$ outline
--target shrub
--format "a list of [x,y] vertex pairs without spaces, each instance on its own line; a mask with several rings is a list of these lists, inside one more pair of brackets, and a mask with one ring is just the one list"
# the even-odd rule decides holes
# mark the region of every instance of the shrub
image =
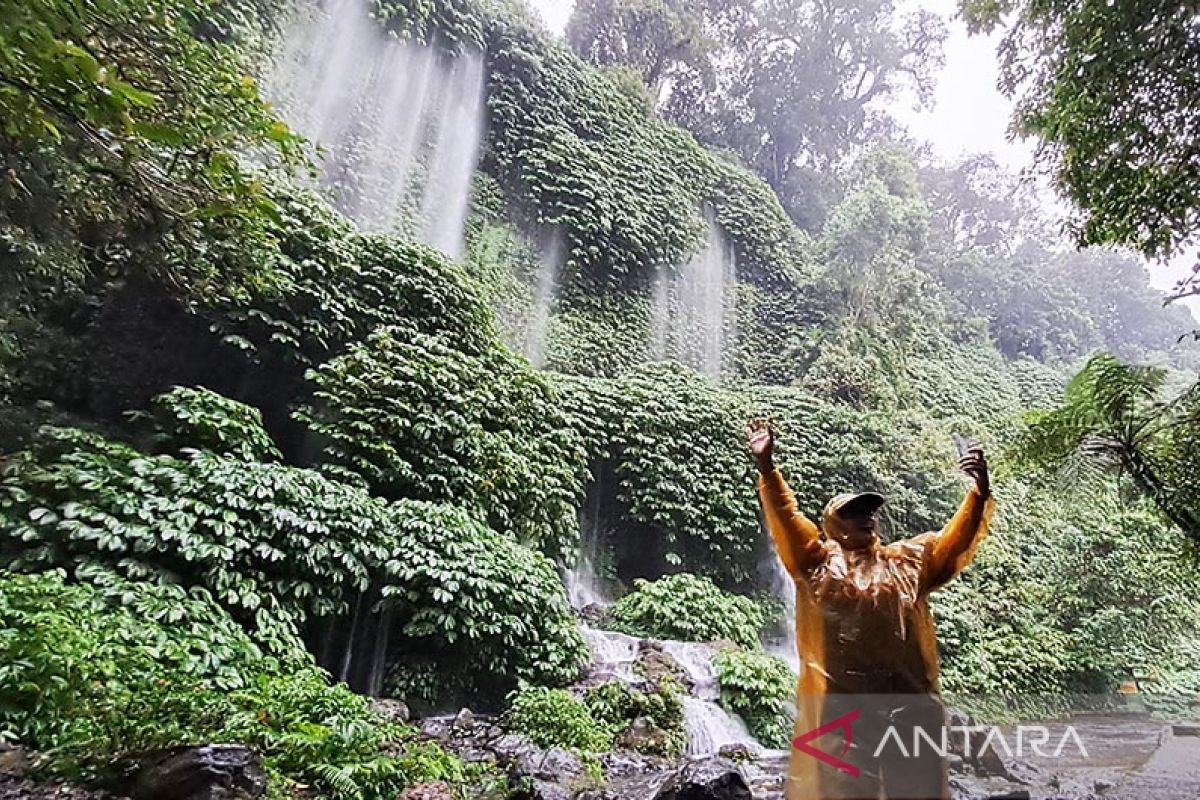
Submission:
[[588,706],[565,690],[529,685],[524,685],[508,697],[509,706],[502,719],[504,725],[508,730],[526,735],[541,747],[561,747],[587,752],[599,752],[610,748],[612,740],[610,731],[595,718]]
[[606,725],[617,742],[635,720],[644,719],[663,733],[661,737],[651,737],[635,749],[646,754],[674,758],[683,754],[687,737],[681,697],[681,687],[669,678],[663,678],[654,691],[642,691],[616,680],[611,680],[589,690],[584,699],[594,718]]
[[718,672],[721,691],[721,704],[728,710],[741,716],[757,740],[767,747],[786,748],[791,737],[792,723],[787,712],[787,703],[794,695],[796,678],[782,659],[760,651],[726,650],[714,656],[714,664]]
[[267,461],[282,460],[281,455],[263,426],[262,415],[258,409],[237,402],[205,388],[178,387],[155,398],[153,402],[153,419],[158,430],[158,444],[166,450],[176,451],[186,448],[196,448],[249,461]]
[[573,551],[579,536],[576,512],[587,475],[581,442],[564,420],[549,382],[497,344],[476,355],[464,353],[454,341],[400,327],[378,329],[366,342],[308,374],[316,386],[316,402],[297,416],[324,439],[326,460],[365,479],[375,493],[387,497],[449,502],[473,508],[492,528],[560,559]]
[[681,572],[652,582],[641,579],[635,581],[635,589],[616,603],[612,611],[613,627],[630,635],[698,642],[728,640],[746,647],[758,647],[759,633],[765,622],[764,614],[759,605],[749,598],[723,592],[710,579]]
[[26,572],[61,567],[80,580],[89,580],[98,566],[129,579],[204,588],[271,651],[290,648],[301,621],[340,618],[372,586],[387,598],[398,644],[435,655],[443,669],[465,670],[479,679],[496,676],[511,682],[519,678],[559,683],[571,680],[586,652],[553,565],[544,556],[490,530],[465,510],[415,501],[389,503],[306,470],[193,452],[187,459],[146,455],[94,435],[72,430],[49,430],[39,448],[8,465],[0,479],[0,563]]
[[276,783],[309,785],[321,797],[389,800],[409,783],[436,779],[460,781],[466,776],[460,762],[425,745],[404,745],[411,732],[386,723],[369,710],[366,699],[328,681],[300,649],[284,660],[266,658],[239,627],[201,592],[188,594],[178,587],[128,583],[111,576],[96,585],[67,585],[60,571],[36,575],[0,574],[0,729],[22,743],[50,753],[50,772],[92,780],[107,774],[124,757],[152,749],[210,741],[242,743],[260,748],[268,773]]

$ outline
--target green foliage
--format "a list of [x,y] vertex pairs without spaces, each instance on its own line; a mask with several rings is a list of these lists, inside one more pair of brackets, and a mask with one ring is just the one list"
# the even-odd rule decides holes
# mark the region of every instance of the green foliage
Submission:
[[606,546],[617,551],[617,572],[624,579],[680,569],[706,575],[725,587],[749,585],[769,543],[757,524],[756,476],[745,443],[745,423],[755,416],[773,416],[779,429],[778,459],[805,512],[815,519],[828,498],[842,491],[876,489],[888,495],[887,518],[898,534],[941,528],[960,498],[957,481],[950,476],[952,449],[948,431],[910,414],[864,412],[822,400],[803,390],[779,387],[716,387],[680,366],[650,365],[636,368],[617,380],[555,376],[572,427],[583,437],[599,487],[605,488]]
[[153,416],[158,432],[157,443],[166,449],[177,451],[184,448],[192,447],[249,461],[281,460],[282,456],[262,426],[262,414],[258,409],[239,403],[205,388],[177,387],[171,391],[155,398],[153,402]]
[[746,0],[736,3],[715,3],[699,6],[709,11],[706,29],[717,33],[708,70],[691,70],[676,81],[664,108],[667,116],[695,133],[704,144],[736,151],[778,194],[794,219],[807,221],[821,214],[813,208],[813,173],[839,161],[847,150],[867,138],[869,127],[883,115],[873,111],[873,105],[908,88],[927,99],[932,89],[946,31],[941,19],[928,10],[902,16],[892,0],[858,0],[833,7],[809,0]]
[[464,764],[432,743],[415,740],[396,754],[383,755],[389,744],[410,738],[410,732],[383,721],[369,710],[367,699],[349,691],[342,685],[330,686],[325,676],[312,669],[283,680],[261,678],[229,699],[236,710],[223,723],[222,735],[258,747],[267,757],[267,765],[281,774],[317,788],[320,793],[331,798],[391,798],[409,784],[434,780],[461,783],[466,778]]
[[722,706],[743,718],[751,732],[760,743],[768,747],[785,749],[789,746],[793,724],[785,706],[795,693],[795,677],[782,659],[757,650],[723,650],[715,655],[713,661],[719,676]]
[[666,82],[691,69],[707,72],[709,51],[714,45],[705,34],[706,18],[721,10],[721,6],[734,4],[683,2],[676,0],[599,2],[595,0],[584,0],[575,5],[566,33],[567,39],[573,50],[591,63],[603,66],[621,66],[633,69],[657,97]]
[[526,735],[542,748],[560,747],[588,752],[604,751],[612,745],[611,733],[593,714],[587,705],[564,689],[555,689],[539,686],[525,685],[508,697],[509,706],[501,720],[508,730]]
[[318,365],[383,325],[414,325],[421,333],[447,335],[463,352],[476,353],[493,342],[492,316],[474,285],[461,269],[427,247],[384,236],[363,234],[312,194],[288,188],[278,200],[280,216],[272,232],[279,244],[270,264],[282,284],[271,291],[258,292],[246,302],[220,305],[216,325],[227,343],[277,370],[290,364]]
[[482,687],[497,679],[516,678],[550,684],[565,684],[574,679],[588,652],[567,601],[563,586],[553,563],[542,555],[484,527],[462,509],[414,501],[399,501],[391,523],[396,542],[390,546],[385,565],[388,581],[383,594],[401,610],[402,631],[414,651],[427,655],[439,655],[443,669],[465,675]]
[[1194,539],[1200,536],[1200,486],[1196,481],[1197,454],[1196,425],[1200,408],[1194,388],[1175,398],[1163,398],[1163,388],[1168,375],[1165,369],[1127,365],[1108,354],[1093,357],[1068,385],[1061,404],[1057,408],[1030,412],[1020,439],[1015,445],[1013,457],[1036,467],[1065,469],[1074,478],[1118,470],[1127,475],[1139,491],[1155,503],[1166,517]]
[[636,689],[618,680],[610,680],[589,690],[583,700],[594,718],[608,726],[616,743],[621,746],[623,736],[635,723],[651,726],[648,735],[627,740],[637,745],[634,749],[645,754],[673,758],[681,757],[686,747],[687,735],[681,698],[684,690],[669,677],[663,677],[652,692]]
[[748,647],[756,647],[759,642],[759,633],[765,622],[761,608],[749,598],[723,592],[709,579],[681,572],[655,581],[637,580],[633,591],[620,599],[612,609],[613,628],[632,635],[697,642],[730,641]]
[[191,297],[212,297],[225,292],[238,294],[272,279],[259,257],[270,245],[267,228],[276,211],[257,174],[242,163],[241,153],[256,148],[293,162],[299,159],[299,142],[262,102],[238,45],[216,41],[203,30],[214,5],[207,0],[104,0],[80,4],[71,0],[6,0],[0,7],[6,23],[0,37],[0,120],[0,157],[6,178],[1,186],[0,232],[17,268],[6,273],[6,297],[37,302],[78,289],[93,279],[104,281],[125,273],[148,275]]
[[753,482],[741,427],[748,415],[738,413],[738,400],[677,364],[640,367],[617,381],[559,379],[572,428],[583,434],[593,463],[613,464],[619,499],[628,518],[646,527],[641,535],[655,536],[668,564],[683,564],[731,583],[747,580],[758,537]]
[[[153,749],[210,740],[258,746],[270,775],[286,784],[306,783],[319,796],[338,800],[390,798],[409,783],[436,779],[460,781],[465,773],[459,761],[426,745],[403,745],[408,732],[386,724],[369,711],[366,700],[328,682],[298,649],[287,663],[265,658],[238,626],[200,593],[109,578],[98,585],[67,585],[59,572],[35,576],[0,575],[0,728],[23,743],[50,752],[52,772],[87,778],[97,778],[117,760]],[[395,742],[393,755],[382,752],[385,744]]]
[[389,498],[411,498],[454,503],[476,508],[492,528],[561,558],[578,543],[578,525],[575,514],[583,489],[583,451],[565,423],[550,385],[507,351],[495,344],[476,357],[466,354],[449,341],[407,329],[381,328],[346,354],[312,372],[316,403],[298,416],[325,439],[328,461],[363,477],[375,492]]
[[425,43],[434,43],[454,49],[469,48],[480,49],[484,44],[484,20],[481,14],[482,4],[477,0],[422,0],[418,2],[397,2],[393,0],[377,0],[376,5],[379,18],[387,25],[388,29],[406,38]]
[[1164,528],[1143,502],[1132,505],[1110,486],[1027,486],[1011,480],[1002,484],[998,515],[988,542],[964,577],[933,598],[943,659],[943,685],[950,695],[1044,695],[1111,692],[1120,681],[1138,677],[1149,691],[1185,694],[1196,641],[1196,621],[1200,613],[1194,593],[1197,571],[1193,559],[1179,557],[1186,543],[1181,534]]
[[489,98],[489,159],[484,168],[504,186],[517,207],[529,209],[533,223],[557,226],[565,236],[568,263],[581,287],[646,285],[656,268],[671,268],[693,254],[704,237],[699,208],[707,203],[738,243],[738,257],[747,274],[773,275],[783,282],[796,280],[809,271],[806,244],[766,187],[744,170],[702,150],[688,134],[647,114],[643,102],[603,72],[586,67],[576,56],[523,26],[497,21],[489,43],[493,77]]
[[[1001,52],[1003,89],[1019,100],[1014,121],[1020,130],[1041,137],[1048,146],[1040,151],[1043,162],[1054,169],[1059,185],[1082,212],[1077,222],[1078,237],[1083,244],[1116,243],[1134,246],[1150,256],[1170,256],[1191,240],[1200,223],[1200,198],[1195,191],[1200,172],[1193,156],[1197,94],[1193,78],[1200,47],[1191,6],[1167,2],[1067,2],[963,1],[964,16],[974,28],[989,31],[1004,22],[1008,29]],[[1196,290],[1193,282],[1186,279],[1184,289]]]
[[149,456],[80,431],[49,431],[47,441],[34,453],[7,466],[0,488],[0,535],[5,561],[23,570],[62,567],[83,580],[99,565],[134,580],[203,587],[270,648],[286,650],[294,639],[293,626],[307,620],[343,616],[366,589],[382,584],[398,631],[410,645],[480,679],[513,680],[521,676],[553,683],[571,680],[585,651],[553,566],[545,557],[489,530],[461,509],[414,501],[388,503],[309,471],[198,452],[183,460],[167,456]]
[[373,552],[390,528],[389,506],[360,492],[331,482],[310,471],[195,452],[185,460],[169,456],[146,456],[130,448],[81,431],[48,429],[36,451],[7,465],[0,491],[0,528],[7,560],[21,570],[61,567],[77,575],[79,570],[99,563],[131,579],[204,587],[265,642],[274,642],[309,615],[324,616],[345,612],[349,595],[370,583]]

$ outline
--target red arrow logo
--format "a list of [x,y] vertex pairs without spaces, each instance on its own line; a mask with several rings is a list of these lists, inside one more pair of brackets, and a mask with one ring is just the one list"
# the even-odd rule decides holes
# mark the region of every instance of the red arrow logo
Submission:
[[856,709],[836,719],[795,738],[792,743],[793,748],[797,749],[829,765],[854,777],[860,777],[860,770],[857,766],[810,746],[808,743],[833,730],[840,729],[844,730],[844,747],[841,755],[845,756],[852,744],[852,724],[860,716],[860,710]]

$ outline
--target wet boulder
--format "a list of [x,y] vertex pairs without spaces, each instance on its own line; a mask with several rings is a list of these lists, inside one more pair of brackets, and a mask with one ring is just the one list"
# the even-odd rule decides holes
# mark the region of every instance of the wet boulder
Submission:
[[403,790],[396,800],[457,800],[457,795],[453,787],[446,783],[438,781],[413,785]]
[[214,744],[210,745],[172,748],[137,758],[138,767],[129,793],[136,800],[253,800],[264,795],[267,781],[258,753],[252,749],[241,745]]
[[654,800],[751,800],[751,793],[748,784],[736,764],[725,758],[715,757],[687,763],[662,785]]

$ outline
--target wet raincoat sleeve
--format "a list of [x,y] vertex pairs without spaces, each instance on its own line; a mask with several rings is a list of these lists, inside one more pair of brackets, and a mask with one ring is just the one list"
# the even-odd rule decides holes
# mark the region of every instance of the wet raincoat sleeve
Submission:
[[973,485],[957,512],[940,532],[924,534],[916,539],[925,543],[925,555],[922,573],[921,587],[923,592],[930,592],[944,585],[965,569],[971,562],[979,545],[987,535],[989,524],[995,508],[995,502],[991,495],[985,497]]
[[767,528],[771,535],[781,559],[789,574],[796,578],[819,561],[824,552],[818,527],[800,512],[793,494],[778,469],[774,469],[768,474],[760,474],[758,488]]

